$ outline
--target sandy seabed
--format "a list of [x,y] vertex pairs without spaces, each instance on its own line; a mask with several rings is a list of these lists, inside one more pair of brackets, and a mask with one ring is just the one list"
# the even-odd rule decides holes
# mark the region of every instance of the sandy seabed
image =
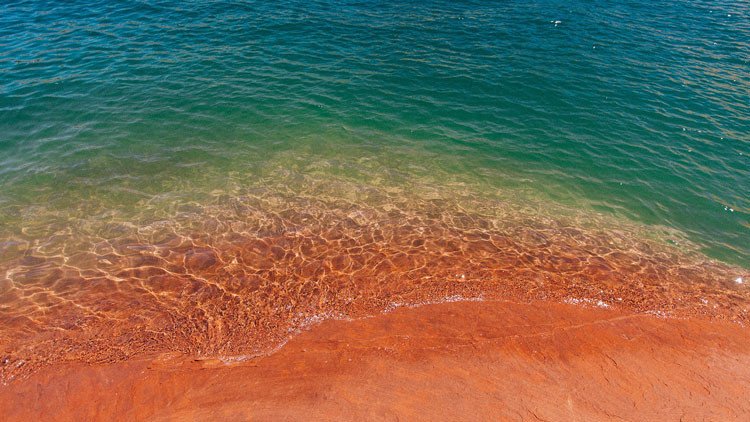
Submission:
[[296,336],[277,352],[264,357],[229,363],[218,360],[197,360],[178,354],[163,354],[105,365],[65,364],[51,366],[0,388],[0,410],[7,421],[50,420],[72,421],[151,420],[634,420],[750,420],[750,333],[740,324],[698,318],[674,319],[610,309],[544,302],[526,304],[488,301],[446,303],[399,309],[373,317],[349,321],[325,321]]

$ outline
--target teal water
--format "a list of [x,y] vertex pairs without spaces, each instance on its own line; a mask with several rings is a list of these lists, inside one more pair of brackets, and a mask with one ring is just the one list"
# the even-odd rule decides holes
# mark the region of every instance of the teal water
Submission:
[[[367,181],[383,178],[397,184],[418,176],[440,174],[443,180],[460,180],[486,190],[520,187],[551,203],[598,211],[649,225],[667,226],[684,233],[710,256],[747,267],[750,257],[750,13],[745,2],[630,1],[445,2],[285,2],[140,2],[136,3],[15,1],[0,4],[0,216],[9,232],[46,212],[56,216],[104,209],[125,211],[135,203],[173,192],[183,199],[224,188],[227,176],[242,175],[237,183],[251,183],[281,153],[303,161],[312,157],[328,163],[328,169]],[[353,159],[371,157],[373,165],[365,171]]]
[[0,3],[0,351],[0,383],[58,361],[114,362],[145,353],[173,352],[234,362],[275,350],[297,331],[324,319],[366,316],[401,306],[470,299],[555,301],[667,315],[750,322],[750,8],[741,1],[629,1],[441,2],[220,2],[216,1],[66,2],[18,1]]

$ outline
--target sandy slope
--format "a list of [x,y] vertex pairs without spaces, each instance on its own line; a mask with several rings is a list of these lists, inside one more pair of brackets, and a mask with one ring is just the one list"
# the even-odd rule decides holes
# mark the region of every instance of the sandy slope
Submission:
[[549,303],[463,302],[400,309],[388,314],[355,321],[327,321],[296,337],[274,355],[229,365],[219,361],[196,361],[180,356],[163,356],[103,366],[56,366],[0,388],[0,408],[5,420],[363,420],[750,420],[750,332],[738,325],[707,321],[666,319],[603,309]]

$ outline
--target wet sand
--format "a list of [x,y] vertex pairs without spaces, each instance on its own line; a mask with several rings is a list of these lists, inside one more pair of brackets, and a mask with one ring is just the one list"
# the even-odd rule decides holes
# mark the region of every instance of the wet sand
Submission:
[[8,421],[36,420],[434,420],[749,420],[750,412],[750,334],[741,324],[698,318],[681,319],[663,318],[629,311],[544,302],[525,304],[492,301],[443,303],[413,308],[399,308],[386,314],[350,321],[324,321],[295,337],[273,355],[228,364],[217,360],[196,360],[180,354],[165,354],[101,365],[78,363],[52,365],[0,388],[0,410]]

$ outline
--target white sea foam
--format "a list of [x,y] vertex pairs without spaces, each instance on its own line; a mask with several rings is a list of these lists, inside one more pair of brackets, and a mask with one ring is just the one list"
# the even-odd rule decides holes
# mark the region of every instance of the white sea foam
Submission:
[[569,298],[565,300],[564,299],[564,303],[578,305],[587,305],[594,306],[602,308],[609,308],[611,305],[601,300],[597,300],[585,298]]

